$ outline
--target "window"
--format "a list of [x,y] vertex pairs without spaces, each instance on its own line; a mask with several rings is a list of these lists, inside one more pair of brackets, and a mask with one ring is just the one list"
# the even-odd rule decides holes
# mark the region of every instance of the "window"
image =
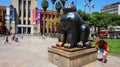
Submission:
[[19,0],[19,17],[21,17],[21,13],[22,7],[22,0]]
[[26,17],[26,1],[24,1],[24,17]]
[[28,1],[28,17],[30,17],[30,11],[31,13],[30,9],[31,5],[31,1]]
[[18,24],[21,24],[21,20],[20,19]]
[[30,25],[30,20],[28,20],[28,25]]
[[23,24],[25,25],[26,24],[26,20],[24,20]]
[[2,14],[2,11],[0,9],[0,14]]
[[0,22],[2,22],[2,16],[0,16]]

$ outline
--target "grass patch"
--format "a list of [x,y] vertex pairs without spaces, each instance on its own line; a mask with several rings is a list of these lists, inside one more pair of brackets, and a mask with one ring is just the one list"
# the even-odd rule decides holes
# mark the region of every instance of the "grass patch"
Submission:
[[[104,40],[108,43],[109,49],[108,53],[116,54],[120,55],[120,39],[106,39]],[[96,44],[95,43],[98,39],[94,40],[93,40],[92,44]]]

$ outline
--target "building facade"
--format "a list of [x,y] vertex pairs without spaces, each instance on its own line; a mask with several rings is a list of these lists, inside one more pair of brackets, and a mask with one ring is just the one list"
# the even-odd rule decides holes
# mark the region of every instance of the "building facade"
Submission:
[[0,33],[3,33],[5,29],[5,19],[6,7],[4,6],[0,6]]
[[12,0],[12,5],[16,8],[17,14],[16,23],[17,29],[16,29],[18,33],[23,34],[33,34],[34,33],[34,29],[33,29],[35,25],[35,24],[32,20],[33,17],[32,10],[36,8],[37,6],[37,0]]
[[[107,13],[120,15],[120,2],[115,2],[117,3],[113,3],[105,6],[101,9],[101,12],[107,12]],[[112,27],[115,29],[115,32],[119,32],[120,34],[120,26],[116,26]]]
[[[13,30],[20,34],[32,34],[32,35],[37,33],[37,34],[45,32],[43,33],[46,33],[46,23],[48,19],[52,18],[52,19],[56,18],[60,18],[60,17],[62,14],[62,12],[58,13],[56,11],[46,10],[47,11],[36,9],[37,5],[37,0],[12,0],[12,4],[14,7],[15,8],[16,8],[17,15],[16,18],[15,27],[12,27],[17,29],[11,29]],[[13,26],[15,25],[10,25]]]
[[[43,32],[47,33],[47,31],[51,31],[49,30],[51,29],[47,30],[47,21],[48,23],[51,18],[53,23],[53,20],[57,19],[55,18],[60,19],[61,15],[62,17],[63,12],[59,12],[59,14],[57,11],[45,10],[47,11],[41,10],[40,11],[40,22],[41,30],[40,30],[42,34]],[[56,32],[55,31],[54,28],[52,31],[54,31],[50,33]],[[45,26],[45,30],[44,28]],[[45,23],[44,24],[44,22],[45,22]],[[57,30],[58,32],[58,29]]]
[[116,14],[120,15],[120,2],[115,2],[117,3],[113,3],[102,7],[104,8],[101,9],[101,12],[107,12],[111,14]]

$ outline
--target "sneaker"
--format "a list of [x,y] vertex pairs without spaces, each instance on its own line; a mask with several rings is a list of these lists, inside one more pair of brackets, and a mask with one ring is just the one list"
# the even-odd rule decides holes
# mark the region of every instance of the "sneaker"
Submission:
[[102,64],[106,63],[104,62],[106,61],[102,60]]

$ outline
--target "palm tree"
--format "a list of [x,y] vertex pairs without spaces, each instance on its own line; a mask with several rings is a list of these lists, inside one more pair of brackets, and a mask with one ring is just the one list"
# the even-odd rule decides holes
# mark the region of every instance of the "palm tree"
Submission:
[[42,0],[42,1],[41,5],[44,11],[44,15],[43,20],[44,18],[43,25],[43,35],[45,32],[45,14],[47,7],[48,9],[49,4],[47,0]]
[[[53,16],[54,4],[56,0],[51,0],[53,5],[52,8],[52,14]],[[53,18],[53,17],[52,16],[52,18]]]
[[62,4],[62,6],[64,6],[67,0],[60,0]]
[[42,5],[43,10],[47,11],[45,10],[48,8],[49,4],[47,0],[42,0],[41,7]]
[[58,1],[55,6],[55,7],[57,11],[59,17],[60,10],[62,9],[62,4]]
[[58,1],[55,6],[55,9],[58,11],[56,12],[60,12],[61,8],[62,8],[62,4]]
[[54,5],[56,0],[51,0],[53,5],[52,8],[53,11]]

